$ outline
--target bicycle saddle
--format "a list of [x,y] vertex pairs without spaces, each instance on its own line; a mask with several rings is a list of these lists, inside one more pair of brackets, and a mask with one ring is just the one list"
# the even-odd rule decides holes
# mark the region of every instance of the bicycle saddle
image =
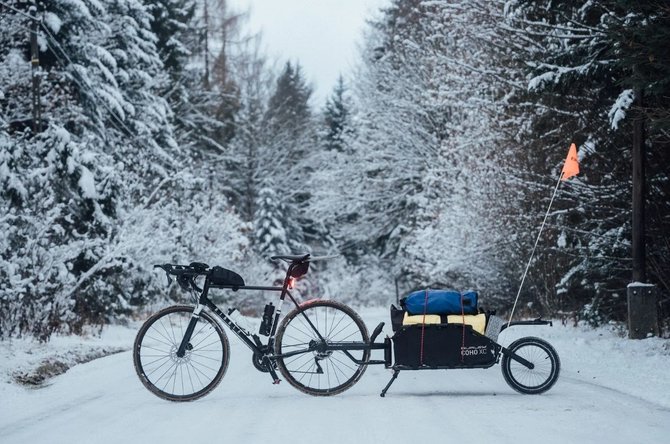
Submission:
[[271,256],[270,260],[284,260],[288,262],[302,262],[307,260],[311,257],[309,253],[305,254],[293,255],[281,255]]

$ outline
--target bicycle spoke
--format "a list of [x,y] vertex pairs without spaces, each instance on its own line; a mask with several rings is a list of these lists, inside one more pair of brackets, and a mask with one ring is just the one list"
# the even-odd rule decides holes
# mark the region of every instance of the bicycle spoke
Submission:
[[[334,354],[330,356],[332,357],[331,358],[353,371],[356,371],[357,369],[352,367],[340,360],[336,358]],[[344,355],[345,356],[347,355],[342,352]],[[347,357],[349,360],[348,356]]]
[[[213,334],[217,333],[216,332],[213,328],[212,331],[195,345],[193,345],[193,348],[197,348]],[[192,338],[190,339],[193,339],[193,335]]]
[[198,373],[204,378],[206,378],[206,380],[210,380],[211,379],[211,375],[209,375],[191,363],[189,363],[190,366],[193,371]]
[[[341,329],[335,334],[333,335],[329,335],[329,338],[332,338],[346,330],[346,329],[352,325],[353,325],[353,321],[351,321],[351,322]],[[353,333],[348,336],[346,337],[348,337],[358,332],[356,331],[353,332]],[[342,339],[338,339],[341,341],[347,338],[340,338]]]
[[[310,379],[313,372],[311,371],[313,367],[317,367],[316,366],[314,363],[314,361],[311,361],[313,363],[307,369],[307,371],[303,372],[302,371],[302,375],[298,381],[298,382],[302,381],[302,377],[303,378],[308,374],[310,375]],[[310,361],[307,362],[309,364]],[[306,384],[309,385],[309,384],[310,383]]]
[[[169,333],[171,332],[172,337],[175,344],[179,343],[178,342],[176,339],[175,333],[174,332],[173,323],[171,322],[169,322],[170,332],[168,332]],[[167,333],[167,329],[166,331]]]
[[[331,324],[331,329],[327,331],[326,336],[327,338],[331,338],[333,336],[332,332],[337,329],[340,323],[347,317],[345,313],[341,313],[341,317],[340,318],[336,324]],[[334,323],[334,318],[333,321]]]
[[[176,377],[176,373],[178,369],[180,364],[178,363],[177,363],[174,370],[169,379],[168,382],[171,380],[173,381],[172,386],[172,393],[176,392],[175,391]],[[174,377],[174,381],[173,379]]]
[[[313,361],[311,366],[308,369],[308,371],[312,371],[310,370],[314,367],[316,367],[316,361]],[[306,385],[309,386],[314,373],[310,372],[310,376],[309,380]],[[304,377],[306,373],[301,377]]]
[[301,354],[297,355],[294,357],[289,361],[285,362],[285,365],[289,366],[288,365],[298,360],[298,359],[306,357],[311,358],[313,357],[313,354],[309,352],[304,353],[306,354]]
[[190,381],[192,393],[196,391],[194,386],[190,371],[190,366],[187,365],[186,368],[188,376],[189,381]]
[[157,362],[165,359],[169,359],[170,358],[169,354],[168,356],[164,356],[153,361],[151,361],[147,363],[143,363],[144,366],[149,366]]
[[201,350],[216,344],[220,344],[220,341],[217,336],[214,341],[206,344],[201,347],[197,346],[192,346],[192,349],[199,349]]
[[199,375],[195,368],[195,367],[189,365],[189,367],[193,368],[193,372],[195,376],[198,380],[199,384],[204,387],[207,384],[203,384],[202,380],[201,380]]
[[341,385],[341,383],[334,366],[332,362],[333,361],[328,360],[328,364],[330,365],[333,370],[333,373],[338,383],[338,385]]
[[162,337],[167,341],[167,343],[171,345],[175,343],[173,339],[169,337],[169,333],[162,323],[162,320],[160,320],[159,324],[164,328],[162,329],[166,332],[165,333],[164,335],[158,328],[154,328],[154,326],[152,326],[152,330]]
[[313,362],[313,356],[309,356],[310,359],[309,359],[306,361],[299,367],[292,371],[298,371],[305,367],[307,365],[311,363],[309,362]]
[[160,352],[167,353],[169,354],[169,350],[167,351],[163,349],[159,349],[145,345],[143,345],[142,348],[145,349],[145,348],[148,349]]
[[146,335],[148,338],[155,341],[166,345],[170,347],[174,344],[171,343],[167,343],[169,342],[162,341],[158,339],[148,335]]
[[193,359],[191,359],[190,362],[197,364],[210,370],[214,372],[218,371],[217,370],[210,367],[204,364]]
[[[301,315],[297,318],[303,326],[307,331],[307,332],[304,331],[300,329],[295,325],[292,325],[293,328],[299,331],[304,334],[308,337],[313,338],[317,338],[318,336],[314,331],[314,330],[304,319],[302,315]],[[311,331],[314,333],[309,333]]]
[[[174,361],[169,360],[164,363],[163,363],[148,373],[147,374],[146,376],[148,377],[155,373],[164,366]],[[171,368],[170,366],[168,369]],[[161,378],[157,379],[160,380],[160,379]]]
[[158,383],[167,373],[171,371],[173,367],[176,367],[176,362],[172,362],[172,363],[168,368],[155,382]]
[[[283,343],[283,347],[297,347],[302,346],[304,347],[309,345],[309,343],[307,342],[299,342],[297,343],[288,345],[284,345]],[[285,334],[285,336],[295,340],[298,341],[299,341],[299,339],[287,334]]]
[[221,360],[217,358],[214,358],[209,356],[203,355],[193,352],[191,352],[191,356],[195,356],[201,358],[208,359],[216,362],[220,362]]
[[181,371],[180,373],[180,377],[181,383],[182,394],[185,393],[184,386],[183,373],[185,372]]

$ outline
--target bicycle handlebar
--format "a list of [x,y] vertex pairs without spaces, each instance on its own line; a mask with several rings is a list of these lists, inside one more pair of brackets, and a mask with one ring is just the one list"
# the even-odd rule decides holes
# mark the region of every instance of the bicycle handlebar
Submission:
[[193,281],[193,279],[199,276],[205,276],[210,274],[209,265],[203,263],[194,262],[188,265],[170,264],[157,264],[152,268],[159,268],[165,271],[168,284],[169,286],[172,281],[171,275],[176,276],[177,282],[183,290],[189,290],[189,284],[196,288],[198,288]]

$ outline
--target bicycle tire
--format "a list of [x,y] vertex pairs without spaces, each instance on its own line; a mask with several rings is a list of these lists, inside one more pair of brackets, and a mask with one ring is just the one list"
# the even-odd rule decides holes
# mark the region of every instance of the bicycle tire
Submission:
[[514,342],[507,348],[535,365],[531,370],[507,355],[503,355],[501,362],[503,376],[506,382],[515,390],[524,394],[539,394],[548,391],[557,381],[560,371],[560,360],[556,351],[548,342],[536,337],[524,337]]
[[184,357],[180,358],[175,355],[180,344],[183,334],[191,318],[194,306],[176,305],[164,309],[151,316],[141,327],[134,342],[133,359],[136,372],[145,387],[160,398],[172,401],[192,401],[207,395],[219,384],[227,369],[230,351],[228,339],[222,327],[212,316],[205,312],[201,312]]
[[[299,347],[307,347],[310,340],[319,341],[319,338],[301,314],[304,312],[327,342],[360,342],[369,343],[369,337],[366,326],[355,311],[340,302],[325,300],[314,300],[305,303],[292,311],[284,318],[277,331],[275,351],[279,356],[276,361],[279,370],[288,383],[302,392],[316,396],[329,396],[339,394],[352,387],[360,378],[367,368],[367,364],[356,364],[343,351],[319,352],[314,351],[290,357],[285,360],[281,358],[282,352],[286,353]],[[359,361],[369,361],[370,349],[349,352]],[[320,366],[322,373],[317,373]]]

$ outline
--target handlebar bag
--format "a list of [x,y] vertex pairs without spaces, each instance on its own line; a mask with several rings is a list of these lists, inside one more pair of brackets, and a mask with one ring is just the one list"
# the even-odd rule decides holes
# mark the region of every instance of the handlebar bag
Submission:
[[210,278],[210,282],[215,285],[224,285],[231,286],[240,287],[245,285],[243,278],[238,274],[230,270],[223,268],[219,266],[215,266],[211,269]]
[[[402,302],[407,312],[411,315],[427,314],[436,315],[469,314],[477,314],[478,293],[474,291],[467,291],[462,293],[454,290],[420,290],[409,294]],[[463,307],[461,307],[461,299],[463,303]],[[428,292],[428,296],[426,298],[426,292]]]

